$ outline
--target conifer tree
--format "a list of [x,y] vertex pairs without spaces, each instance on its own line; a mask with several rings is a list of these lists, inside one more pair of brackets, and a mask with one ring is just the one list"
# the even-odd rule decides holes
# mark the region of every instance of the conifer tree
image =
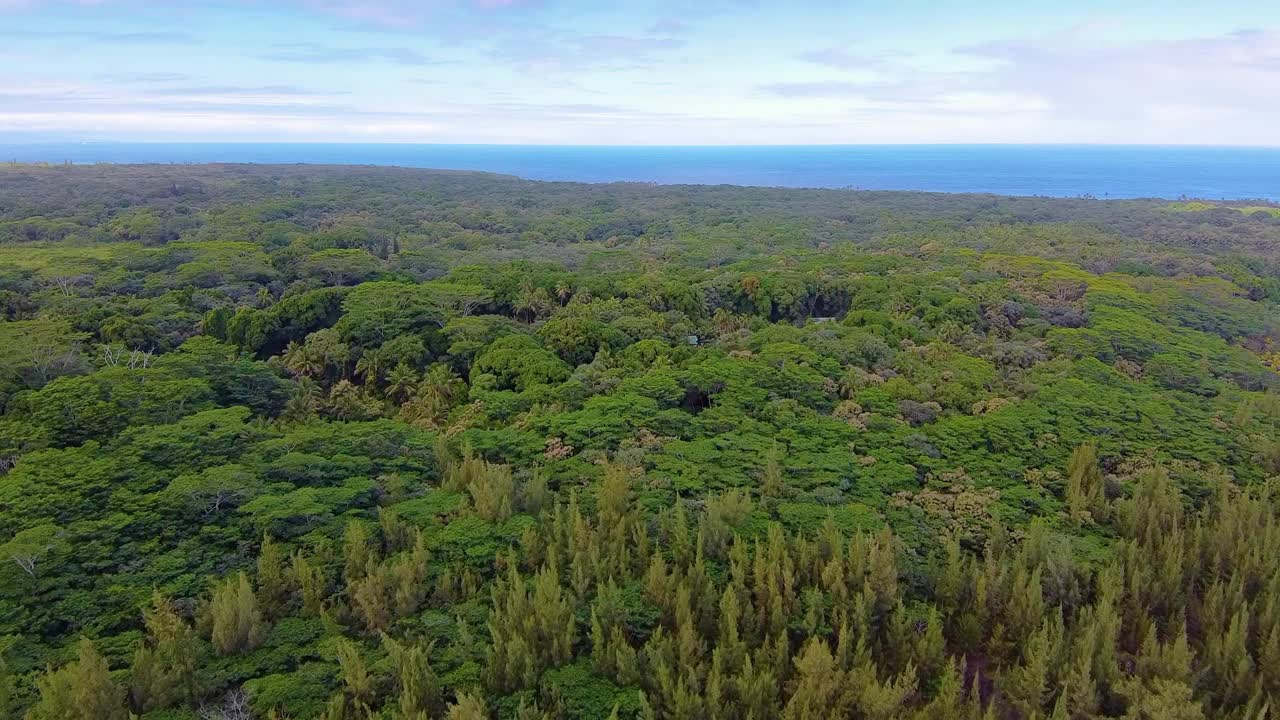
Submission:
[[257,578],[259,601],[265,615],[270,618],[277,618],[283,613],[288,587],[288,582],[285,572],[285,552],[272,539],[269,534],[264,534],[257,561]]
[[817,720],[832,717],[848,716],[850,704],[853,699],[848,693],[850,686],[842,670],[837,667],[827,643],[817,638],[811,638],[795,659],[796,685],[783,711],[783,717],[787,720]]
[[1066,502],[1073,518],[1090,518],[1100,521],[1104,515],[1104,491],[1102,474],[1099,467],[1096,449],[1091,444],[1083,444],[1075,449],[1070,456],[1067,467]]
[[1053,627],[1047,620],[1029,639],[1023,648],[1022,663],[1006,673],[1003,685],[1003,693],[1009,703],[1026,718],[1041,711],[1050,694],[1050,666],[1052,661]]
[[197,695],[196,680],[199,658],[199,651],[194,631],[177,613],[171,600],[158,590],[153,593],[151,605],[143,613],[147,641],[137,649],[131,667],[128,695],[130,707],[137,713],[168,707],[180,699],[189,704],[193,703]]
[[785,490],[784,451],[781,443],[775,443],[766,456],[765,463],[763,467],[761,481],[761,496],[765,498],[780,498]]
[[370,539],[368,531],[364,523],[359,521],[351,521],[346,524],[343,541],[344,577],[349,586],[364,577],[370,565],[370,561],[375,559],[370,548]]
[[428,660],[429,648],[418,645],[403,644],[383,634],[382,642],[388,653],[393,670],[398,691],[396,706],[399,713],[398,720],[426,720],[437,715],[441,704],[441,692],[440,683]]
[[246,653],[257,647],[265,634],[262,615],[255,595],[245,573],[241,572],[215,587],[210,608],[212,620],[212,641],[215,651],[220,655],[233,655]]
[[312,617],[319,617],[322,612],[324,600],[327,593],[326,580],[322,569],[312,564],[300,548],[294,554],[292,560],[291,571],[300,596],[302,609],[305,614]]
[[398,512],[392,507],[379,507],[377,511],[379,523],[383,540],[383,550],[385,554],[389,555],[410,548],[414,537],[412,525],[401,518]]
[[551,494],[548,488],[546,474],[539,468],[535,468],[528,479],[521,486],[519,496],[519,503],[522,511],[535,517],[540,515],[545,507],[551,504]]
[[478,471],[471,476],[466,488],[471,497],[477,515],[489,522],[500,522],[510,517],[513,511],[515,487],[510,466],[490,464],[478,459]]
[[474,692],[463,692],[458,694],[457,701],[449,706],[447,714],[447,720],[488,720],[490,716],[487,705],[482,695]]
[[360,720],[370,717],[375,696],[374,682],[358,646],[349,639],[343,638],[337,642],[336,650],[346,703],[345,717]]
[[1206,717],[1203,706],[1193,698],[1193,691],[1191,687],[1180,681],[1158,678],[1145,683],[1139,680],[1131,679],[1121,683],[1121,694],[1127,696],[1129,703],[1123,718],[1127,720],[1202,720]]
[[86,638],[81,638],[77,660],[58,670],[51,670],[36,682],[40,700],[28,711],[27,720],[125,720],[129,716],[124,703],[124,693],[112,680],[106,661],[97,650],[93,642]]

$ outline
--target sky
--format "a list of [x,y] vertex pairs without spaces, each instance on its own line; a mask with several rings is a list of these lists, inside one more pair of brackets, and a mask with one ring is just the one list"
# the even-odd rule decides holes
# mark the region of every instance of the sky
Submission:
[[1280,3],[1275,0],[1071,0],[790,0],[590,0],[0,0],[0,142],[71,140],[675,145],[949,143],[1070,143],[1280,145]]

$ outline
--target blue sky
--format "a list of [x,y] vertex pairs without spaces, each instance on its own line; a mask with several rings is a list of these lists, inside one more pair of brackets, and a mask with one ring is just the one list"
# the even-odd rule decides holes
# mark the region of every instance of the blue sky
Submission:
[[1048,142],[1280,145],[1280,2],[1241,2],[1001,0],[862,2],[839,0],[657,0],[650,2],[574,2],[558,0],[0,0],[0,141],[58,139],[603,144],[751,144]]

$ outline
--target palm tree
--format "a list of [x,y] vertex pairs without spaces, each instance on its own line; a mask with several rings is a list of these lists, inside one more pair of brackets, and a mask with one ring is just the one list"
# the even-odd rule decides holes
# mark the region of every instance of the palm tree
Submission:
[[865,378],[867,373],[857,366],[851,366],[846,369],[839,382],[840,397],[846,399],[850,399],[854,398],[860,388],[866,384]]
[[297,377],[310,377],[322,374],[324,369],[324,364],[311,352],[303,345],[295,341],[290,341],[281,355],[281,362],[288,372]]
[[523,312],[526,316],[527,322],[531,322],[536,315],[538,308],[538,300],[533,288],[526,285],[522,287],[513,305],[513,311],[518,318]]
[[533,291],[533,306],[534,320],[550,314],[557,305],[551,294],[545,288],[539,287]]
[[403,402],[410,395],[418,381],[417,373],[409,366],[403,362],[390,370],[387,376],[387,385],[386,389],[387,395],[398,402]]
[[274,296],[267,287],[261,287],[255,295],[255,300],[259,308],[264,308],[268,307],[275,302]]
[[449,366],[441,363],[432,366],[413,390],[412,397],[403,404],[401,411],[401,419],[419,426],[437,428],[441,426],[452,409],[465,400],[466,384]]
[[314,417],[319,408],[321,392],[317,383],[304,376],[299,378],[295,392],[288,402],[283,415],[284,419],[294,422],[304,422]]
[[440,399],[446,406],[451,407],[462,399],[466,388],[465,383],[447,364],[437,363],[430,368],[419,384],[417,390],[417,396],[434,395]]
[[344,420],[352,420],[364,416],[366,407],[360,388],[349,381],[344,379],[339,381],[330,391],[328,403],[331,414],[336,418]]
[[555,294],[561,305],[565,305],[572,296],[573,292],[572,288],[565,282],[556,283],[555,290]]
[[364,352],[358,360],[355,367],[355,373],[363,378],[366,384],[375,386],[380,382],[385,366],[385,360],[380,352],[374,350]]

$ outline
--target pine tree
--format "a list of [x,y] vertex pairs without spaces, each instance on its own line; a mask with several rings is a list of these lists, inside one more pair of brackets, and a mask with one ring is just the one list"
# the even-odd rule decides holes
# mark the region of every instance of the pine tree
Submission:
[[194,703],[199,691],[197,680],[200,650],[195,630],[179,616],[171,600],[157,590],[153,595],[151,608],[144,612],[144,623],[151,646],[178,687],[183,700],[188,704]]
[[848,691],[850,686],[844,672],[837,667],[827,642],[817,638],[811,638],[795,660],[796,685],[783,711],[783,717],[787,720],[818,720],[827,718],[848,716],[851,699]]
[[413,526],[402,518],[394,507],[378,507],[378,518],[383,540],[383,553],[390,555],[409,548],[413,540]]
[[911,651],[911,662],[918,670],[922,677],[931,678],[943,672],[952,665],[947,653],[942,620],[936,608],[929,607],[924,632],[916,634]]
[[535,685],[543,670],[570,660],[576,633],[576,621],[572,606],[560,583],[559,574],[554,563],[545,567],[528,583],[511,564],[508,578],[493,586],[493,606],[488,623],[491,639],[488,661],[489,683],[496,688],[508,691]]
[[424,720],[436,716],[442,703],[440,683],[428,660],[429,648],[416,645],[402,644],[383,634],[382,642],[388,653],[393,670],[398,691],[397,706],[400,720]]
[[241,571],[215,588],[210,609],[212,617],[212,641],[215,651],[220,655],[244,654],[257,647],[264,635],[265,630],[257,599],[245,573]]
[[1225,635],[1206,638],[1206,656],[1211,685],[1211,692],[1220,707],[1224,709],[1236,707],[1247,702],[1256,689],[1257,676],[1254,670],[1254,663],[1248,649],[1249,613],[1246,605],[1234,614]]
[[285,556],[283,550],[268,535],[264,534],[257,562],[257,577],[259,601],[265,615],[270,618],[277,618],[283,613],[288,587],[288,583],[284,570]]
[[1179,681],[1158,678],[1147,683],[1134,679],[1121,684],[1121,694],[1127,696],[1130,701],[1126,712],[1123,717],[1124,720],[1205,720],[1204,707],[1193,698],[1193,691],[1191,687]]
[[305,614],[312,617],[319,617],[322,613],[324,600],[327,593],[326,582],[322,569],[313,565],[300,548],[293,555],[291,570],[301,598],[302,609]]
[[784,451],[781,443],[775,443],[766,456],[766,461],[762,471],[760,495],[765,498],[776,498],[781,497],[785,489]]
[[520,490],[520,506],[523,512],[538,517],[546,506],[550,505],[552,496],[547,484],[546,473],[539,468],[535,468],[528,480],[524,482]]
[[348,639],[342,638],[337,642],[336,651],[346,702],[345,717],[360,720],[370,717],[372,713],[371,706],[375,697],[374,681],[361,654],[359,646]]
[[330,697],[330,698],[319,720],[348,720],[348,716],[347,709],[348,705],[346,697],[342,693],[338,693]]
[[347,592],[359,617],[370,632],[377,633],[387,628],[393,618],[393,610],[389,596],[392,589],[390,567],[376,566],[363,576],[349,583]]
[[126,720],[129,714],[124,705],[124,692],[113,682],[105,659],[100,655],[92,641],[82,637],[79,647],[78,659],[61,669],[50,671],[36,683],[41,699],[28,711],[27,720]]
[[1010,704],[1026,717],[1041,711],[1050,694],[1049,677],[1053,646],[1053,626],[1046,621],[1029,639],[1023,649],[1022,663],[1006,673],[1002,686],[1004,694]]
[[344,571],[344,577],[349,587],[364,577],[374,557],[369,546],[370,540],[368,530],[363,522],[353,520],[346,524],[343,543]]
[[462,692],[458,694],[456,702],[448,707],[447,720],[488,720],[490,716],[487,706],[482,696],[477,693]]
[[513,510],[515,488],[510,465],[495,465],[480,461],[482,469],[470,479],[467,488],[477,515],[489,522],[496,523],[511,517]]
[[1137,676],[1147,680],[1159,678],[1189,684],[1193,681],[1193,667],[1194,654],[1190,648],[1185,621],[1178,626],[1178,634],[1172,639],[1161,643],[1154,632],[1148,635],[1137,660]]
[[890,530],[886,527],[876,537],[870,546],[870,553],[867,561],[866,582],[874,597],[877,612],[884,612],[895,605],[899,598],[898,573],[894,538]]
[[[1071,717],[1091,717],[1099,708],[1100,700],[1097,685],[1092,673],[1092,657],[1083,644],[1075,650],[1075,656],[1067,670],[1059,702]],[[1060,709],[1055,707],[1055,718]]]
[[954,662],[948,660],[940,670],[935,691],[930,701],[918,709],[912,720],[976,720],[965,706],[963,679]]
[[1102,474],[1098,464],[1096,449],[1091,444],[1083,444],[1074,450],[1068,462],[1066,496],[1068,508],[1073,518],[1102,520],[1104,514],[1104,491]]

